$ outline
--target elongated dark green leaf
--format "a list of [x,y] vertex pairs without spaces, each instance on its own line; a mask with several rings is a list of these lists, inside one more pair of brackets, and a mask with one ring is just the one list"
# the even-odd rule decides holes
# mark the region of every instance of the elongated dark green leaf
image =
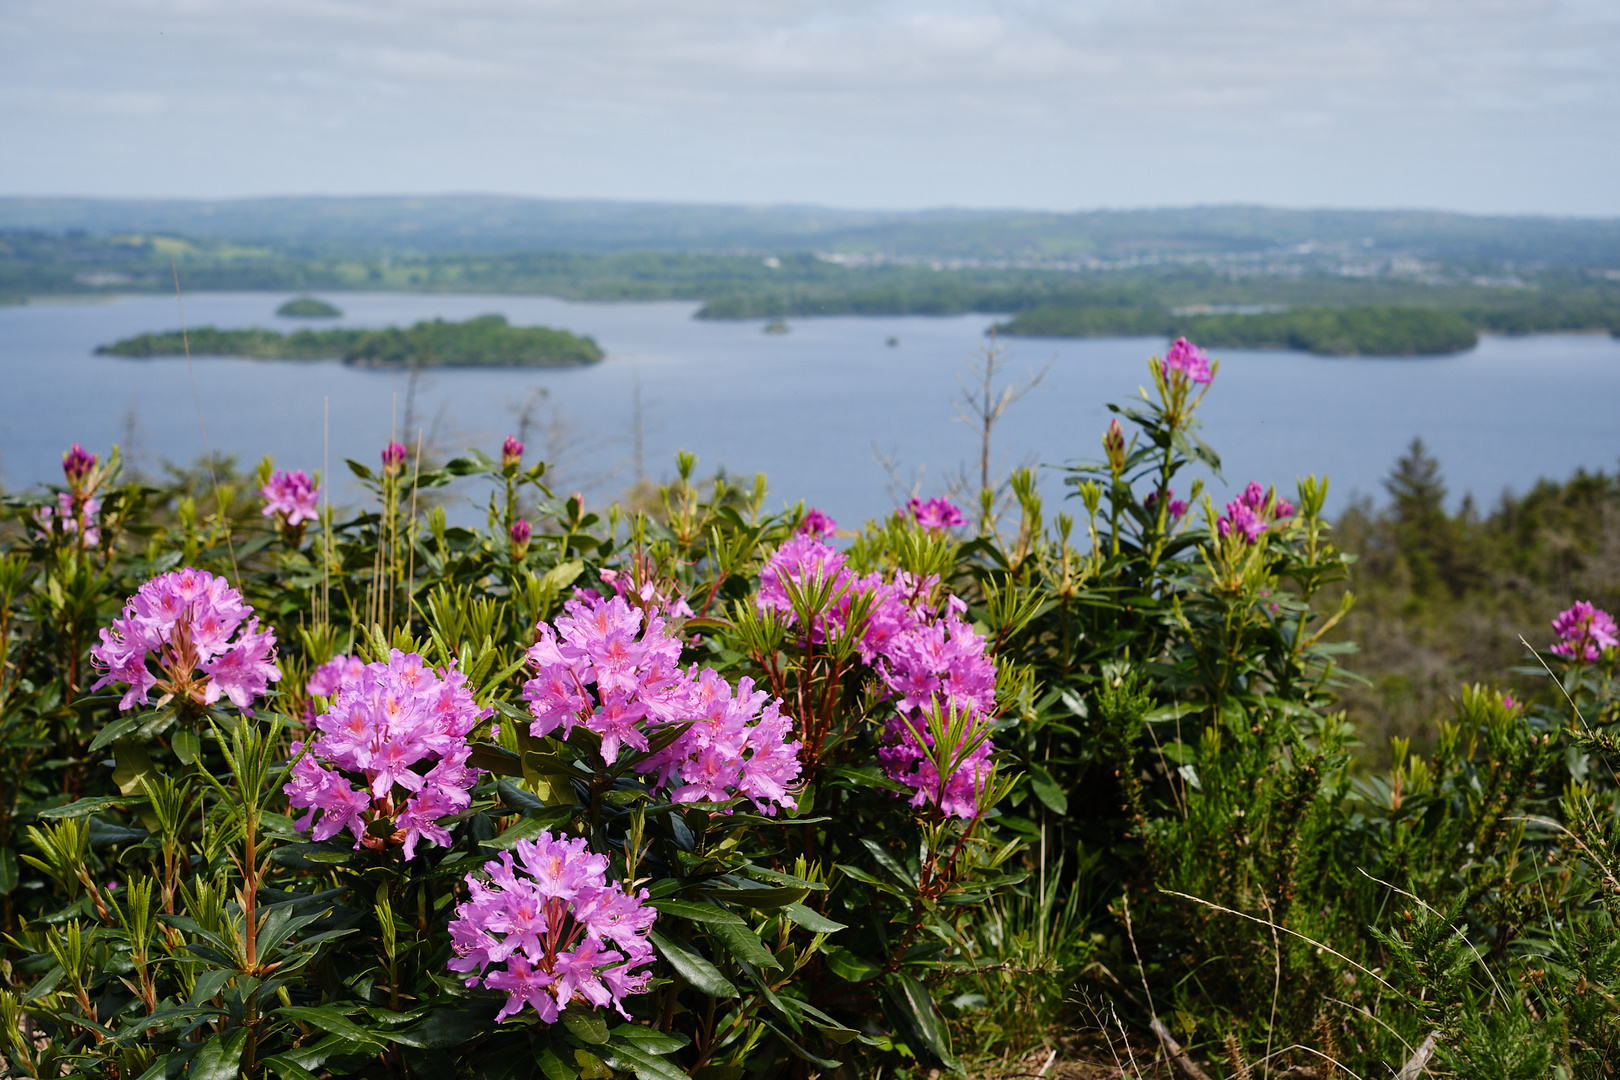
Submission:
[[1047,808],[1058,814],[1066,814],[1068,808],[1066,794],[1045,768],[1032,763],[1029,767],[1031,788],[1034,793]]
[[15,851],[9,847],[0,850],[0,894],[9,893],[15,889],[19,881],[19,869]]
[[561,1014],[561,1019],[564,1025],[571,1034],[588,1044],[595,1045],[605,1044],[609,1037],[607,1026],[602,1017],[594,1010],[564,1009]]
[[239,1065],[249,1032],[246,1027],[235,1027],[215,1035],[203,1045],[192,1062],[189,1074],[190,1080],[235,1080],[240,1070]]
[[800,902],[808,896],[810,889],[788,886],[771,887],[762,886],[757,888],[710,888],[705,890],[705,894],[727,903],[739,905],[760,911],[773,912],[789,904]]
[[687,1073],[657,1056],[626,1040],[614,1040],[608,1047],[612,1056],[609,1062],[613,1067],[632,1070],[639,1080],[690,1080]]
[[883,983],[883,996],[902,1026],[947,1068],[953,1071],[960,1071],[960,1067],[952,1053],[947,1029],[926,988],[913,977],[903,972],[896,972],[886,977]]
[[823,955],[830,970],[839,977],[849,982],[859,983],[875,978],[882,970],[878,965],[862,958],[844,949],[835,947],[824,950]]
[[558,806],[539,811],[530,811],[496,837],[481,842],[480,847],[499,851],[511,849],[521,840],[531,840],[541,832],[553,829],[573,816],[575,808],[571,806]]
[[754,932],[745,925],[729,923],[716,923],[706,927],[708,933],[720,941],[738,958],[756,966],[780,970],[781,965]]
[[609,1033],[613,1040],[627,1040],[649,1053],[666,1054],[680,1050],[690,1044],[690,1040],[684,1035],[676,1033],[665,1033],[655,1028],[633,1023],[621,1023]]
[[650,905],[662,914],[704,923],[725,923],[744,926],[744,920],[730,911],[709,903],[672,899],[653,900]]
[[144,795],[134,796],[104,796],[81,799],[74,802],[40,811],[36,816],[50,820],[80,817],[97,813],[110,808],[143,805],[148,801]]
[[[201,747],[201,741],[196,732],[188,728],[184,728],[174,734],[171,740],[171,748],[182,763],[188,765],[192,764],[200,757]],[[245,555],[245,551],[238,554]]]
[[378,1049],[383,1045],[376,1036],[357,1025],[336,1009],[328,1006],[285,1006],[277,1010],[276,1017],[299,1021],[352,1041],[367,1044]]
[[795,1038],[770,1021],[762,1021],[767,1028],[774,1032],[795,1055],[828,1072],[840,1068],[842,1062],[822,1058],[812,1053],[800,1045]]
[[92,752],[100,749],[136,729],[149,714],[130,714],[113,721],[101,729],[88,748]]
[[896,879],[901,885],[915,888],[917,883],[914,878],[886,848],[869,838],[862,837],[861,842],[869,851],[878,865]]
[[785,905],[781,913],[795,923],[815,932],[822,933],[831,933],[846,929],[846,924],[839,923],[799,903]]
[[264,1064],[271,1069],[284,1080],[317,1080],[314,1074],[295,1062],[281,1056],[275,1056],[265,1060]]
[[659,951],[685,980],[696,989],[713,997],[732,998],[739,996],[736,987],[711,963],[685,942],[655,930],[650,933],[650,939]]
[[199,1004],[210,1000],[220,993],[233,972],[227,969],[213,969],[205,972],[197,977],[190,1000],[191,1004]]
[[494,1027],[492,1009],[480,1008],[459,1009],[441,1008],[433,1011],[419,1024],[401,1031],[388,1033],[387,1038],[407,1046],[425,1049],[438,1049],[462,1045],[476,1036],[486,1033]]
[[577,1080],[579,1071],[561,1057],[549,1046],[542,1046],[536,1056],[536,1061],[543,1075],[549,1080]]

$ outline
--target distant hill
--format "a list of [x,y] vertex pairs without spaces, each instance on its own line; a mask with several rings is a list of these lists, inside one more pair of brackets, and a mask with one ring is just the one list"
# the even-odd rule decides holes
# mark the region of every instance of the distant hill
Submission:
[[863,211],[792,205],[757,206],[555,200],[485,195],[448,196],[290,197],[225,200],[130,200],[0,197],[0,230],[81,231],[92,234],[160,233],[297,247],[308,252],[347,250],[435,253],[533,250],[603,252],[658,249],[703,252],[823,251],[861,259],[905,258],[1086,265],[1100,261],[1174,262],[1214,255],[1251,260],[1261,273],[1268,257],[1307,258],[1317,252],[1341,261],[1350,254],[1399,252],[1451,262],[1620,269],[1620,219],[1479,216],[1430,211],[1289,210],[1248,205],[1061,213],[1002,210]]

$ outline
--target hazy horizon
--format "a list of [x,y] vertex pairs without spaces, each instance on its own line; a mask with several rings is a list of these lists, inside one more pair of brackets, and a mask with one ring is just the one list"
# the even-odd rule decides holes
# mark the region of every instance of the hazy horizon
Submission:
[[712,205],[1049,210],[1210,206],[1435,210],[1485,215],[1615,216],[1620,209],[1620,6],[1591,0],[1493,0],[1464,6],[1439,0],[1349,0],[1306,6],[1283,0],[784,0],[780,3],[535,0],[91,0],[75,5],[13,0],[0,16],[0,192],[34,196],[225,199],[310,194],[507,192],[530,197]]

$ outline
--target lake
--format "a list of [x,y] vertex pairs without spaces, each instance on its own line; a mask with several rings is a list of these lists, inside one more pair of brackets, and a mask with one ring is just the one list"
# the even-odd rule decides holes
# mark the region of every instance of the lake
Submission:
[[[698,322],[691,303],[575,303],[539,297],[406,294],[333,294],[342,320],[286,320],[272,314],[287,293],[189,295],[184,312],[189,327],[383,326],[500,312],[515,324],[555,326],[596,337],[608,359],[592,367],[554,370],[437,370],[419,376],[349,368],[337,363],[194,358],[195,391],[184,359],[138,360],[94,355],[97,344],[179,326],[175,300],[152,297],[0,307],[0,360],[6,403],[0,418],[0,466],[9,489],[60,480],[60,454],[74,440],[99,453],[121,442],[145,469],[201,455],[198,401],[210,446],[236,455],[246,468],[268,453],[284,468],[335,469],[339,499],[356,495],[341,461],[350,456],[371,465],[391,433],[412,444],[417,430],[443,451],[476,444],[493,454],[527,407],[529,450],[555,460],[554,487],[604,502],[634,481],[637,442],[647,476],[671,478],[677,449],[697,453],[700,473],[769,474],[772,508],[802,498],[849,524],[888,512],[900,484],[937,494],[964,468],[977,475],[978,436],[952,418],[966,364],[982,349],[992,316],[795,319],[788,334],[762,334],[760,323]],[[1522,491],[1540,477],[1564,478],[1577,467],[1612,470],[1620,453],[1620,342],[1599,334],[1488,338],[1466,355],[1420,359],[1325,358],[1279,351],[1217,350],[1222,369],[1204,405],[1204,439],[1221,453],[1230,488],[1255,478],[1287,490],[1305,473],[1328,473],[1335,510],[1356,492],[1382,498],[1381,479],[1415,434],[1437,455],[1454,498],[1466,490],[1489,506],[1506,487]],[[999,466],[1098,457],[1110,401],[1124,402],[1147,380],[1146,357],[1166,344],[1158,339],[1023,340],[1005,340],[1009,381],[1051,364],[1043,383],[1008,410],[995,434]],[[1046,474],[1049,511],[1066,490]]]

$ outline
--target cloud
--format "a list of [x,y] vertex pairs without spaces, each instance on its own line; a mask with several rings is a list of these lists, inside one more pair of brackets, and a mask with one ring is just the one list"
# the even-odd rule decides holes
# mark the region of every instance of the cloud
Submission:
[[[139,194],[292,191],[505,190],[536,194],[843,202],[868,205],[1137,203],[1229,200],[1620,212],[1620,196],[1610,182],[1620,151],[1620,6],[1588,0],[1133,0],[936,0],[777,0],[452,0],[11,0],[0,20],[0,129],[0,190],[83,191],[84,175],[99,176],[97,192]],[[208,144],[214,151],[182,178],[169,174],[175,151]],[[129,169],[94,170],[98,156],[134,153]]]

